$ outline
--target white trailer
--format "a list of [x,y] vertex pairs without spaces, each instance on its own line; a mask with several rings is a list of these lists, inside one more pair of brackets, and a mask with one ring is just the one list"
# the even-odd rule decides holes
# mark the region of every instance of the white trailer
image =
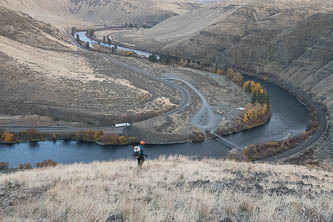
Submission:
[[117,128],[126,127],[130,126],[130,123],[118,123],[120,124],[115,124],[116,129]]

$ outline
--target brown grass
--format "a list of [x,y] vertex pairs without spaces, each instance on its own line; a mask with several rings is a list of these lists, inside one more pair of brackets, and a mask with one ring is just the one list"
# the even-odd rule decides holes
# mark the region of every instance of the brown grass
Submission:
[[[193,161],[183,157],[171,157],[167,159],[162,157],[160,159],[146,162],[140,171],[133,160],[85,164],[78,164],[65,166],[59,165],[54,168],[38,169],[0,176],[0,193],[8,193],[8,197],[0,196],[0,201],[6,203],[12,200],[12,204],[0,209],[0,213],[3,217],[3,221],[34,221],[46,218],[50,221],[104,221],[108,218],[121,218],[128,221],[220,221],[227,217],[234,221],[331,221],[333,213],[333,197],[332,193],[333,173],[297,166],[242,163],[232,161],[212,160]],[[20,200],[17,196],[25,196]]]

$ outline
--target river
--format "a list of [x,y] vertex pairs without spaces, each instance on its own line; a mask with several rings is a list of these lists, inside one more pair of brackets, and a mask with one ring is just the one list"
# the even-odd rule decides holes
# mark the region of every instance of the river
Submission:
[[[151,55],[153,55],[153,53],[139,50],[132,49],[120,46],[117,46],[117,50],[129,51],[134,52],[139,56],[142,56],[147,58]],[[81,31],[83,32],[79,32],[75,33],[74,37],[76,37],[76,35],[78,35],[80,40],[84,41],[85,42],[89,42],[90,45],[97,44],[98,42],[87,37],[86,34],[87,32],[85,31]],[[102,42],[100,42],[100,45],[109,48],[113,48],[116,46],[112,44],[107,44]],[[155,55],[158,60],[160,57],[160,55],[159,54],[155,54]]]
[[[0,161],[9,162],[9,167],[16,167],[21,163],[32,163],[33,165],[44,160],[51,159],[57,162],[67,164],[77,162],[82,162],[86,163],[94,161],[105,161],[132,158],[132,148],[129,146],[101,146],[90,143],[83,143],[59,141],[55,142],[26,143],[11,145],[0,145]],[[253,129],[225,137],[227,139],[241,147],[251,144],[256,144],[276,140],[280,140],[292,135],[297,135],[304,132],[310,118],[309,112],[306,107],[302,104],[291,94],[285,90],[273,84],[250,77],[245,77],[259,82],[267,89],[273,107],[273,111],[271,120],[263,126]],[[214,158],[221,158],[229,153],[229,149],[224,146],[217,140],[208,140],[202,143],[196,144],[154,145],[147,145],[145,151],[151,158],[156,158],[161,155],[182,155],[197,158],[207,157]],[[80,36],[80,40],[87,40],[83,32]]]
[[[32,163],[33,165],[44,160],[51,159],[57,162],[67,164],[77,162],[82,162],[86,163],[94,161],[105,161],[132,158],[132,148],[129,146],[101,146],[90,143],[84,143],[59,141],[55,142],[24,143],[11,145],[0,145],[0,161],[9,162],[10,167],[16,167],[21,163]],[[253,144],[282,139],[291,134],[296,135],[301,133],[305,130],[309,120],[309,113],[305,106],[297,101],[295,97],[283,89],[270,83],[261,81],[262,85],[266,88],[270,96],[273,109],[272,118],[268,123],[260,127],[225,137],[229,140],[239,146],[244,146],[249,144]],[[229,149],[216,140],[208,140],[202,143],[193,144],[189,143],[185,144],[165,145],[147,145],[145,151],[151,158],[155,158],[161,155],[182,155],[197,158],[207,157],[216,158],[221,158],[229,153]]]

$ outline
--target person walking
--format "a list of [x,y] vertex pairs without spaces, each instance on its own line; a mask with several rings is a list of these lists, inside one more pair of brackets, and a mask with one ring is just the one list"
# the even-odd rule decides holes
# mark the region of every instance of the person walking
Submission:
[[143,164],[145,160],[144,149],[145,142],[141,140],[139,145],[134,147],[134,156],[136,156],[138,162],[138,166],[141,167]]

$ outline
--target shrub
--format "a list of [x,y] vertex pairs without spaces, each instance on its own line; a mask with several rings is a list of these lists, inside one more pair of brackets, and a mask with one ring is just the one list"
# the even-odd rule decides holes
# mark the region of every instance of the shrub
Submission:
[[104,132],[102,131],[98,131],[94,133],[94,140],[97,141],[98,141],[101,136],[103,136]]
[[94,141],[94,139],[95,131],[91,130],[87,130],[89,131],[80,131],[76,133],[76,140],[79,141]]
[[262,105],[258,103],[257,103],[254,105],[250,103],[250,104],[247,105],[243,116],[243,122],[245,123],[249,121],[254,121],[259,120],[266,115],[269,111],[268,105],[266,104]]
[[203,133],[201,132],[195,132],[192,136],[192,142],[203,142],[205,139],[205,137]]
[[157,62],[158,60],[155,54],[151,54],[153,55],[149,55],[148,60],[152,62]]
[[50,167],[54,167],[58,164],[54,161],[52,160],[45,160],[45,161],[37,163],[36,166],[37,168],[41,168],[45,167],[43,168]]
[[242,74],[240,72],[236,72],[229,68],[227,71],[227,74],[226,75],[228,79],[232,81],[241,86],[242,86],[244,81],[243,78]]
[[30,129],[26,130],[27,139],[30,141],[32,140],[36,140],[40,138],[41,136],[39,132],[35,129]]
[[18,170],[19,169],[32,169],[32,167],[31,163],[27,163],[25,164],[19,164]]
[[9,132],[5,132],[2,136],[2,140],[6,143],[12,143],[14,140],[14,135],[13,134]]
[[217,72],[218,75],[224,75],[224,71],[222,69],[218,69]]
[[9,163],[7,162],[0,162],[0,170],[4,170],[8,169],[8,167]]
[[6,131],[2,128],[0,128],[0,137],[2,137],[2,136],[5,132]]

